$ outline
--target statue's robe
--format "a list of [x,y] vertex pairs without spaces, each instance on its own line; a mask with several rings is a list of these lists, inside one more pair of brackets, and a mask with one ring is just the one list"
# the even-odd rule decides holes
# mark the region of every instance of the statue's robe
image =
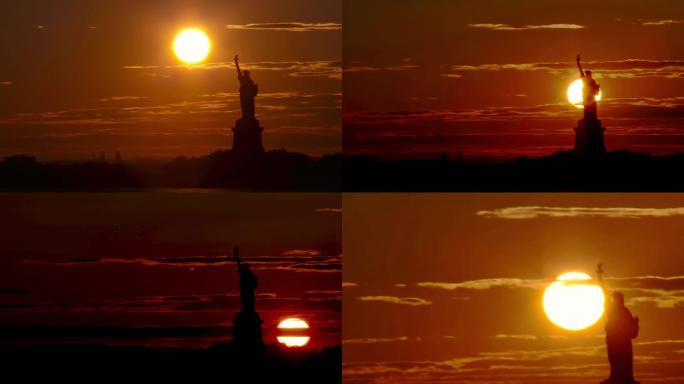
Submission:
[[255,312],[255,290],[258,286],[258,280],[256,276],[248,269],[242,266],[239,271],[240,277],[240,289],[242,308],[242,312]]
[[583,79],[583,99],[584,115],[585,119],[597,119],[597,103],[595,99],[599,92],[599,86],[596,81],[585,76]]
[[632,315],[628,308],[623,305],[613,303],[607,310],[606,315],[607,319],[605,327],[607,351],[611,370],[609,382],[614,383],[633,383],[633,363],[632,338],[636,337],[638,333],[638,325],[637,321]]
[[240,81],[240,86],[239,90],[242,113],[242,118],[244,119],[251,120],[255,119],[255,103],[254,99],[258,93],[258,86],[251,78],[243,77]]

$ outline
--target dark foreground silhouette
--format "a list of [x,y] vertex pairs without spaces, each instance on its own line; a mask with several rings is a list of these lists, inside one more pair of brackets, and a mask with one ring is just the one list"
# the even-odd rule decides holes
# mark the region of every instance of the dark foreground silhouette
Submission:
[[23,155],[8,157],[0,162],[0,190],[87,190],[110,189],[160,188],[230,188],[264,190],[293,190],[338,191],[341,187],[341,177],[342,159],[340,155],[328,155],[318,158],[313,158],[303,154],[276,150],[253,156],[239,155],[229,150],[215,152],[207,156],[193,158],[179,157],[171,161],[143,161],[119,162],[92,161],[80,162],[39,162],[35,158]]
[[606,305],[605,309],[606,317],[606,347],[610,368],[610,374],[609,378],[601,382],[601,384],[640,384],[633,378],[633,357],[632,340],[638,336],[639,328],[639,318],[633,316],[630,310],[625,306],[623,293],[614,290],[611,295],[604,285],[602,264],[599,264],[597,271],[597,278],[604,292],[606,299]]
[[684,167],[684,154],[657,156],[626,151],[612,151],[599,158],[581,158],[573,151],[562,151],[546,157],[532,158],[523,157],[507,162],[470,162],[460,159],[452,160],[445,157],[429,160],[383,160],[366,156],[354,156],[345,158],[343,169],[343,190],[348,191],[471,191],[475,192],[580,191],[635,191],[684,191],[684,179],[679,175]]
[[130,346],[83,345],[44,345],[0,346],[4,377],[16,377],[15,382],[93,383],[104,382],[142,382],[143,378],[152,379],[151,383],[175,382],[206,383],[341,383],[341,347],[328,348],[319,351],[303,350],[286,350],[274,345],[253,349],[242,348],[232,343],[224,343],[205,349],[154,348]]

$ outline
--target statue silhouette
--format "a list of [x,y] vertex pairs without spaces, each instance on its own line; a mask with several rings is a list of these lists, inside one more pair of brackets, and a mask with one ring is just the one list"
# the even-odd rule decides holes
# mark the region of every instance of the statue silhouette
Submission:
[[606,344],[608,357],[610,365],[610,377],[606,380],[602,381],[602,384],[639,384],[634,380],[633,373],[633,360],[632,339],[638,337],[639,325],[639,321],[638,317],[633,317],[631,311],[624,305],[624,297],[622,293],[616,291],[609,295],[603,280],[603,271],[602,264],[599,264],[597,270],[597,278],[603,290],[606,297],[606,323],[605,327],[606,333]]
[[239,345],[250,348],[263,346],[262,332],[261,325],[263,323],[255,309],[255,290],[258,285],[258,279],[250,269],[249,265],[241,262],[239,255],[239,250],[237,246],[234,249],[234,255],[237,265],[237,269],[239,277],[239,282],[241,302],[241,310],[237,313],[233,322],[233,341]]
[[581,64],[581,58],[579,54],[576,57],[576,61],[583,83],[583,119],[579,120],[575,129],[576,134],[575,139],[575,153],[579,158],[590,159],[597,159],[601,158],[606,154],[606,150],[603,137],[605,129],[597,116],[597,104],[596,97],[600,91],[600,87],[593,78],[591,71],[584,71]]
[[236,247],[234,251],[234,255],[236,260],[239,277],[240,294],[241,298],[242,312],[255,312],[255,290],[258,286],[258,278],[251,272],[249,264],[245,263],[241,263],[239,256],[239,249]]
[[260,127],[259,122],[255,116],[255,98],[258,93],[258,86],[253,80],[248,70],[242,71],[239,64],[239,56],[235,55],[234,60],[240,85],[239,89],[241,110],[242,113],[241,118],[236,121],[236,125],[233,129],[233,144],[232,151],[239,156],[250,158],[251,157],[262,155],[264,152],[261,133],[263,129]]
[[583,96],[584,118],[587,119],[597,119],[597,106],[596,97],[600,91],[600,85],[592,78],[592,71],[584,71],[581,65],[581,58],[579,54],[576,57],[577,66],[584,84],[583,89]]
[[258,85],[252,80],[249,70],[241,71],[239,64],[239,56],[235,54],[234,61],[236,66],[238,78],[240,85],[239,90],[242,114],[242,118],[248,120],[255,120],[255,103],[254,99],[258,93]]

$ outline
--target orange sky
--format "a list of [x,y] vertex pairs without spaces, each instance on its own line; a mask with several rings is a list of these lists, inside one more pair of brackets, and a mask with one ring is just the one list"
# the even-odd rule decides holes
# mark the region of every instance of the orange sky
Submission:
[[[117,2],[77,0],[68,2],[46,0],[4,2],[0,12],[0,51],[4,53],[0,66],[0,157],[21,153],[31,154],[43,159],[71,159],[94,158],[103,150],[111,157],[116,150],[126,159],[141,157],[167,158],[182,155],[201,156],[231,146],[231,129],[240,114],[236,74],[232,62],[233,54],[240,53],[244,69],[250,69],[261,90],[257,100],[257,116],[264,128],[264,144],[267,149],[285,149],[316,155],[340,151],[341,7],[339,0],[304,1],[262,0],[206,0],[190,2],[177,0],[121,1]],[[172,39],[180,29],[189,26],[202,27],[211,37],[214,49],[204,64],[192,70],[182,67],[171,51]]]
[[623,290],[629,309],[641,319],[641,331],[634,344],[637,380],[679,383],[684,373],[684,329],[680,326],[684,313],[684,268],[681,262],[684,245],[681,240],[681,228],[684,223],[684,197],[672,195],[535,194],[346,194],[343,198],[343,245],[345,256],[343,279],[343,330],[345,383],[416,383],[420,382],[471,383],[549,382],[549,372],[553,372],[553,383],[575,383],[598,382],[608,376],[608,364],[603,345],[603,322],[576,333],[562,330],[548,321],[542,308],[543,287],[564,271],[576,270],[592,274],[598,262],[604,262],[608,288]]
[[666,153],[683,150],[684,104],[684,45],[679,37],[684,33],[684,2],[673,0],[638,1],[612,0],[605,1],[557,0],[540,2],[490,1],[373,1],[350,0],[344,2],[344,28],[343,141],[345,153],[365,153],[385,157],[433,157],[445,152],[453,154],[461,150],[466,158],[507,158],[523,155],[547,155],[562,149],[570,149],[574,142],[572,129],[582,114],[566,102],[565,92],[570,82],[578,77],[574,56],[581,52],[587,69],[592,69],[605,94],[599,105],[599,116],[607,127],[606,144],[611,149]]

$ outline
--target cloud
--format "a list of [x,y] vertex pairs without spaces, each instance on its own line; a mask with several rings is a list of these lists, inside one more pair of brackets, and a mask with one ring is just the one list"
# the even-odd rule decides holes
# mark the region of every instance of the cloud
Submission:
[[348,73],[373,72],[377,72],[386,71],[393,72],[406,71],[413,70],[418,68],[418,66],[414,64],[399,64],[401,65],[383,66],[357,65],[345,66],[343,68],[343,72]]
[[672,276],[664,276],[647,275],[643,276],[617,277],[609,277],[608,280],[612,281],[622,287],[637,288],[675,289],[684,289],[684,275]]
[[[606,375],[605,347],[602,340],[600,344],[574,347],[543,349],[515,349],[491,352],[485,352],[444,360],[432,360],[366,361],[344,362],[343,375],[345,381],[408,384],[423,382],[457,383],[461,384],[483,382],[501,384],[511,382],[512,377],[516,383],[548,383],[552,374],[554,382],[572,383],[597,382]],[[655,372],[660,381],[673,383],[681,381],[681,350],[684,345],[684,340],[657,340],[634,343],[639,351],[639,372]]]
[[133,100],[138,100],[149,99],[149,97],[139,96],[114,96],[112,97],[98,99],[102,102],[116,101]]
[[343,345],[348,344],[371,344],[386,343],[407,341],[409,337],[403,336],[400,337],[390,338],[364,338],[346,339],[342,341]]
[[[304,78],[305,77],[325,77],[340,80],[342,71],[341,64],[339,61],[327,60],[317,60],[313,61],[296,61],[274,62],[246,62],[241,64],[242,67],[251,71],[264,71],[287,72],[287,76]],[[154,65],[127,65],[122,67],[122,69],[144,71],[142,72],[151,75],[158,76],[161,71],[163,77],[168,77],[174,71],[188,71],[188,66],[180,65],[173,65],[162,66]],[[211,70],[234,69],[234,62],[210,62],[193,65],[190,70]]]
[[[577,118],[577,110],[565,101],[547,104],[487,106],[472,108],[427,109],[343,112],[343,143],[345,153],[384,156],[435,158],[436,154],[449,153],[452,157],[455,150],[462,151],[467,159],[483,157],[506,159],[514,159],[520,156],[547,156],[558,151],[566,151],[571,138],[567,125]],[[680,141],[682,134],[680,120],[684,118],[684,97],[637,97],[633,98],[607,98],[601,101],[602,116],[610,123],[609,133],[614,136],[614,149],[666,154],[684,151],[684,146]]]
[[544,284],[544,280],[538,279],[503,278],[491,278],[489,279],[482,279],[459,282],[421,282],[417,283],[417,286],[427,288],[434,288],[448,290],[466,289],[469,290],[487,290],[500,287],[507,288],[528,288],[535,289],[540,287]]
[[642,22],[642,25],[647,26],[657,26],[672,25],[684,23],[684,20],[663,19],[665,20],[648,21]]
[[358,298],[358,300],[363,301],[377,301],[384,302],[401,305],[416,306],[420,306],[431,305],[432,302],[421,298],[413,297],[407,297],[385,296],[363,296]]
[[315,210],[315,212],[322,213],[342,213],[342,209],[340,208],[319,208]]
[[653,304],[658,308],[663,309],[672,309],[684,304],[684,276],[658,276],[648,275],[646,276],[614,277],[606,279],[611,289],[623,292],[628,304],[633,305],[642,303]]
[[300,32],[323,31],[342,31],[342,24],[331,22],[308,23],[306,22],[281,22],[279,23],[260,23],[238,24],[231,24],[224,26],[228,29],[235,30],[250,30],[273,31]]
[[569,24],[559,23],[553,24],[531,25],[518,26],[518,27],[507,24],[483,23],[478,23],[476,24],[468,24],[468,26],[474,28],[487,29],[499,31],[518,31],[527,30],[550,29],[569,29],[574,30],[587,28],[581,25],[575,24]]
[[476,215],[493,218],[519,220],[528,219],[535,219],[544,217],[557,218],[593,217],[614,218],[627,219],[650,218],[658,218],[684,216],[684,207],[662,208],[641,208],[619,207],[597,208],[599,207],[554,207],[532,206],[521,206],[519,207],[511,207],[488,210],[478,211]]
[[[653,77],[676,78],[684,77],[684,61],[680,60],[625,59],[624,60],[602,61],[590,61],[582,63],[585,68],[590,68],[602,77],[613,78],[634,78]],[[540,71],[556,75],[577,73],[576,64],[572,62],[539,62],[537,63],[508,63],[478,64],[474,65],[464,64],[452,65],[451,70],[455,72],[478,71],[502,71],[507,70],[535,72]]]
[[294,250],[289,250],[282,253],[282,255],[287,256],[320,256],[321,252],[317,250],[313,249],[296,249]]
[[[376,126],[380,129],[390,125],[414,126],[424,122],[427,127],[410,127],[416,129],[415,136],[409,137],[407,132],[400,132],[395,126],[391,131],[394,137],[380,137],[385,145],[391,138],[411,140],[414,145],[419,140],[446,140],[450,137],[481,135],[482,136],[490,135],[498,137],[503,133],[519,135],[539,135],[539,127],[531,127],[526,131],[517,126],[515,130],[505,131],[506,127],[502,125],[499,130],[489,133],[466,125],[455,127],[450,134],[446,134],[441,126],[439,132],[444,137],[435,137],[429,134],[429,128],[437,123],[457,124],[474,121],[507,122],[514,120],[542,120],[546,122],[553,119],[570,119],[577,116],[577,110],[565,102],[554,103],[525,106],[504,106],[464,109],[428,110],[416,110],[346,112],[343,116],[345,126],[344,135],[348,137],[357,135],[366,140],[374,138],[376,134],[372,129]],[[602,115],[607,118],[619,118],[624,122],[634,121],[634,124],[643,124],[643,119],[652,117],[676,119],[684,118],[684,97],[666,97],[662,98],[640,97],[638,98],[611,98],[602,100]],[[543,134],[565,133],[566,129],[553,133],[548,127],[544,127]],[[644,130],[643,134],[657,134],[653,129]],[[354,124],[358,124],[358,132]],[[673,133],[680,133],[678,129]]]
[[[117,96],[100,99],[103,103],[101,107],[93,108],[80,108],[65,110],[23,113],[0,118],[0,125],[86,125],[81,132],[84,136],[94,134],[91,125],[116,125],[107,134],[111,136],[126,133],[136,135],[145,134],[138,129],[125,130],[136,125],[147,124],[156,127],[162,126],[170,128],[157,128],[151,132],[168,136],[173,134],[190,135],[224,134],[226,130],[225,125],[226,115],[239,111],[239,94],[235,92],[219,92],[212,94],[201,94],[164,103],[153,103],[143,96]],[[311,119],[313,115],[328,120],[339,116],[339,105],[340,95],[336,93],[271,92],[259,94],[262,118],[277,121],[285,121],[296,126],[272,126],[271,133],[293,134],[293,132],[311,135],[339,135],[339,126],[321,126],[319,121]],[[192,129],[171,128],[166,123],[187,123]],[[204,131],[198,128],[198,123],[205,125]],[[57,134],[51,131],[46,134]]]
[[0,327],[0,334],[4,340],[17,339],[26,339],[55,338],[68,339],[91,338],[135,339],[142,338],[169,338],[230,337],[232,327],[224,325],[176,326],[172,327],[104,326],[59,326],[37,325],[28,325],[26,326],[10,326]]
[[[136,264],[151,267],[166,266],[188,268],[219,266],[233,266],[235,262],[233,256],[195,256],[191,257],[153,258],[136,258],[132,259],[118,258],[88,258],[65,260],[37,260],[31,259],[22,261],[22,263],[60,266],[65,267],[74,267],[92,265],[115,264]],[[278,270],[296,272],[303,272],[340,273],[342,268],[341,258],[337,256],[316,255],[310,250],[294,250],[294,253],[277,256],[254,256],[243,258],[243,262],[248,262],[254,270]]]
[[511,350],[500,352],[491,352],[445,360],[398,361],[345,363],[343,373],[345,380],[366,380],[380,382],[405,383],[425,382],[473,383],[478,381],[473,379],[480,378],[481,382],[498,383],[510,382],[510,377],[515,377],[517,382],[548,382],[548,371],[554,372],[554,377],[569,375],[575,377],[579,376],[592,377],[597,373],[589,369],[603,368],[604,363],[601,359],[602,347],[593,346],[543,350]]
[[[606,278],[609,290],[622,291],[628,304],[650,303],[661,309],[672,309],[684,304],[684,276],[650,276],[612,277]],[[548,284],[550,280],[542,279],[496,278],[455,282],[418,282],[417,287],[440,289],[451,291],[458,290],[474,290],[479,291],[497,288],[520,289],[542,289]]]
[[343,292],[340,290],[308,290],[304,293],[314,295],[338,295]]
[[[127,297],[109,300],[103,300],[74,303],[44,302],[23,302],[16,304],[0,304],[0,312],[59,312],[82,313],[96,312],[157,313],[199,311],[233,311],[240,307],[240,292],[230,292],[218,294],[195,294],[168,296],[151,296]],[[271,292],[262,292],[255,295],[259,307],[263,311],[279,310],[297,308],[306,308],[310,310],[318,310],[327,312],[338,311],[341,303],[341,295],[313,295],[305,293],[300,296],[280,296]]]
[[122,67],[124,69],[156,69],[160,68],[159,66],[155,65],[150,65],[146,66],[140,65],[127,65]]
[[[273,268],[273,269],[297,272],[323,272],[340,273],[342,270],[342,264],[340,258],[330,258],[323,261],[296,264],[288,266],[278,267]],[[272,269],[268,267],[263,268],[264,269]]]
[[[560,103],[556,104],[548,104],[520,107],[510,107],[506,106],[469,109],[398,111],[345,113],[344,124],[354,123],[384,126],[390,124],[394,125],[401,124],[411,124],[428,121],[457,122],[480,120],[501,121],[506,120],[523,119],[527,120],[537,118],[544,119],[566,117],[571,117],[575,115],[577,110],[569,107],[568,103]],[[353,133],[353,127],[349,127],[345,134]],[[365,136],[371,135],[367,129],[363,129]],[[426,138],[425,132],[421,132],[419,136]],[[498,136],[501,132],[493,133]]]
[[504,334],[498,334],[493,338],[498,339],[505,339],[526,340],[537,340],[537,336],[531,335],[518,335],[514,334],[510,335]]
[[657,308],[666,309],[672,309],[684,304],[684,289],[680,290],[645,289],[623,289],[623,291],[627,293],[631,292],[636,293],[636,296],[628,297],[626,301],[628,305],[632,305],[640,303],[653,303]]

